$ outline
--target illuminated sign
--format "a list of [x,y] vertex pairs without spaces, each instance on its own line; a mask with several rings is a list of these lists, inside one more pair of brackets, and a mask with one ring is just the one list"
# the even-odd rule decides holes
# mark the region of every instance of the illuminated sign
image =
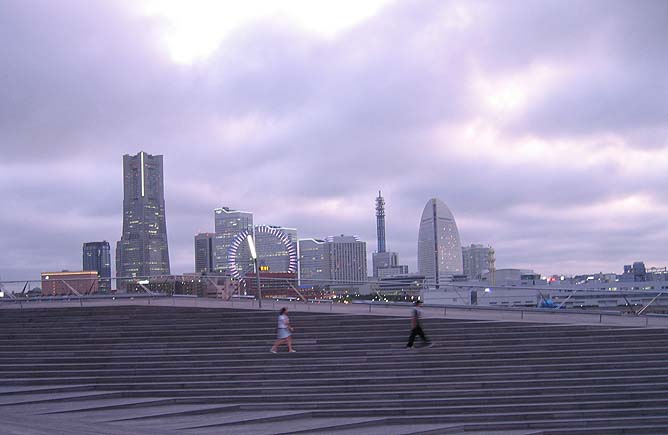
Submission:
[[262,265],[259,267],[260,271],[269,271],[270,269],[270,267],[266,265]]

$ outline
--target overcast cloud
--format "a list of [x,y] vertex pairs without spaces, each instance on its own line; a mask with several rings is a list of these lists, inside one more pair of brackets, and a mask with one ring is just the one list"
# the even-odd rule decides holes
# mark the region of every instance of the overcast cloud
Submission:
[[0,276],[4,279],[37,279],[40,271],[81,268],[81,243],[107,239],[115,248],[122,226],[122,154],[164,154],[167,225],[173,274],[194,271],[193,234],[213,230],[213,208],[224,206],[253,211],[256,223],[297,227],[301,238],[355,233],[367,242],[368,257],[376,249],[374,199],[381,188],[387,203],[387,244],[416,272],[417,231],[422,208],[429,198],[438,197],[454,211],[463,244],[480,243],[496,247],[498,267],[532,268],[540,273],[621,272],[622,265],[642,259],[650,266],[668,265],[668,49],[668,1],[389,1],[368,17],[327,37],[276,15],[261,15],[242,22],[220,40],[214,52],[189,62],[175,62],[164,45],[171,24],[163,17],[141,13],[136,2],[4,0],[0,4]]

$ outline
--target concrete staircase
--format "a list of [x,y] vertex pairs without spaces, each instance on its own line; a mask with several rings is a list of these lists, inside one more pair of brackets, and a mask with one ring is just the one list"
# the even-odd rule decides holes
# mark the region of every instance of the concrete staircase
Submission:
[[405,350],[409,321],[398,317],[289,312],[295,331],[295,353],[270,354],[277,312],[263,311],[147,306],[113,306],[105,307],[0,310],[0,432],[10,434],[285,434],[424,434],[428,433],[507,434],[668,434],[668,330],[657,328],[637,328],[435,319],[425,320],[425,330],[436,345],[432,348]]

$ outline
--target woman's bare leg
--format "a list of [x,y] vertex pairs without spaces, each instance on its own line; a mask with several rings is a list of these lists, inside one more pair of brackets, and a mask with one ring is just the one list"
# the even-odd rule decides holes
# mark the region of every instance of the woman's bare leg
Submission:
[[279,346],[285,342],[285,339],[277,339],[273,345],[271,349],[274,352],[276,352],[278,347]]

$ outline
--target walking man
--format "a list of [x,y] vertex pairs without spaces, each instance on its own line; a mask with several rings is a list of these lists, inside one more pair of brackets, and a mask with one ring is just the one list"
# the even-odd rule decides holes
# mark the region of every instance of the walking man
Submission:
[[430,347],[433,345],[429,339],[425,335],[420,323],[421,312],[420,307],[423,301],[417,300],[414,304],[413,314],[411,320],[411,331],[409,339],[405,349],[412,349],[416,336],[420,336],[424,343],[424,347]]

